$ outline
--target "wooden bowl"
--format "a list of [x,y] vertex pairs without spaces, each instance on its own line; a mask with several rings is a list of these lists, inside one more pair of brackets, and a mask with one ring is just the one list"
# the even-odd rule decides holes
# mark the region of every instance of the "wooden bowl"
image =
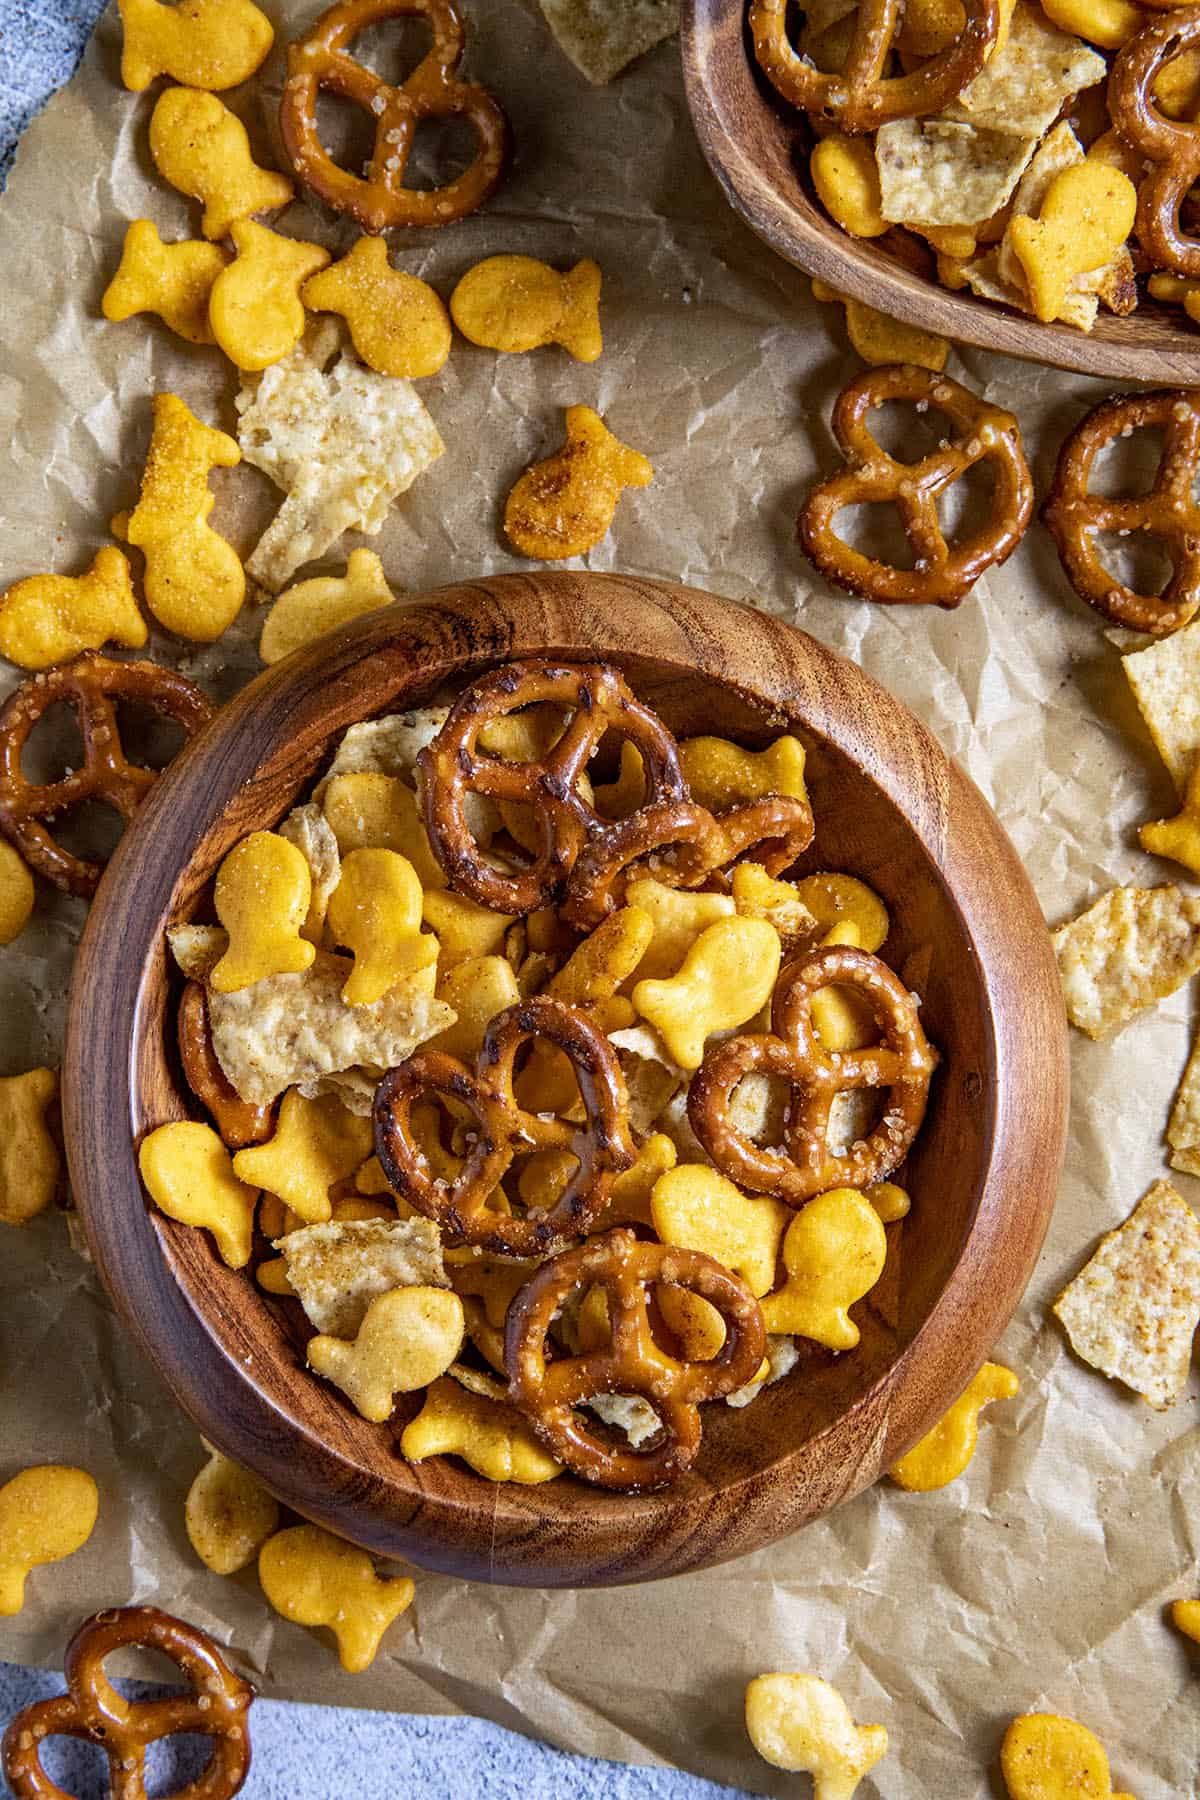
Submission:
[[[1065,1140],[1065,1015],[1047,930],[1016,855],[981,795],[908,711],[846,660],[781,621],[687,588],[617,576],[556,573],[502,576],[444,588],[418,603],[366,618],[262,674],[178,757],[128,829],[91,908],[72,987],[63,1085],[71,1178],[99,1271],[124,1320],[199,1429],[299,1512],[372,1549],[469,1578],[537,1586],[610,1585],[686,1571],[749,1551],[789,1532],[872,1483],[953,1401],[996,1340],[1025,1289],[1050,1217]],[[564,657],[612,659],[680,735],[717,730],[758,745],[788,728],[807,743],[818,833],[808,864],[852,870],[879,890],[891,909],[890,961],[926,952],[923,1021],[943,1054],[924,1130],[907,1167],[915,1205],[900,1238],[903,1262],[858,1309],[863,1344],[842,1358],[812,1348],[799,1369],[747,1410],[708,1406],[699,1463],[674,1489],[638,1498],[603,1492],[565,1476],[541,1486],[490,1485],[450,1458],[407,1465],[395,1443],[415,1401],[388,1427],[364,1423],[334,1390],[306,1372],[292,1303],[274,1303],[218,1260],[207,1237],[147,1208],[134,1153],[143,1133],[189,1111],[174,1053],[173,1011],[179,981],[168,966],[163,927],[191,911],[227,849],[250,829],[273,826],[318,773],[336,739],[354,720],[424,702],[441,682],[543,650]]]
[[805,272],[888,315],[961,342],[1079,372],[1162,385],[1200,385],[1200,333],[1182,313],[1142,297],[1135,313],[1123,319],[1102,310],[1088,335],[1061,323],[1043,323],[962,291],[953,292],[903,266],[875,242],[852,237],[835,224],[814,197],[807,171],[809,142],[803,117],[760,76],[745,26],[746,0],[682,0],[682,54],[686,96],[702,151],[732,207],[773,250]]

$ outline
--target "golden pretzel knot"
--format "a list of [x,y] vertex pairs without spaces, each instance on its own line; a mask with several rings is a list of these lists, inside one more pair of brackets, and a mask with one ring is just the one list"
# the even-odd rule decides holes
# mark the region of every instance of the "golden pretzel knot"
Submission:
[[[1033,489],[1015,416],[979,398],[951,378],[910,365],[898,364],[868,369],[849,384],[835,403],[831,428],[849,467],[815,486],[801,509],[797,527],[805,553],[827,579],[853,594],[888,603],[932,603],[954,609],[985,570],[1006,560],[1018,544],[1032,515]],[[917,462],[901,462],[882,448],[867,425],[868,414],[890,401],[906,401],[920,410],[935,408],[950,419],[956,434]],[[843,509],[882,500],[894,504],[914,556],[914,567],[904,570],[864,554],[836,535],[833,522]],[[976,464],[987,462],[995,478],[988,519],[965,541],[949,544],[938,516],[938,500]]]
[[[211,718],[214,707],[198,687],[176,672],[147,661],[118,661],[87,651],[71,661],[35,675],[14,690],[0,710],[0,828],[36,870],[64,891],[87,897],[94,893],[104,869],[100,862],[82,859],[56,842],[43,822],[82,802],[90,800],[105,802],[129,820],[158,776],[155,770],[129,762],[123,748],[114,702],[133,702],[173,719],[189,737]],[[58,701],[66,701],[78,715],[84,750],[83,766],[48,784],[31,783],[22,771],[22,751],[40,718]]]
[[[1042,517],[1056,541],[1064,570],[1079,596],[1113,622],[1155,636],[1168,635],[1187,623],[1200,607],[1200,511],[1193,492],[1200,469],[1200,402],[1192,390],[1172,389],[1111,398],[1090,411],[1063,442]],[[1144,427],[1157,427],[1163,432],[1158,464],[1151,488],[1127,498],[1090,493],[1091,474],[1098,454],[1114,441]],[[1161,594],[1141,594],[1113,576],[1103,564],[1096,541],[1096,532],[1126,533],[1145,530],[1162,541],[1173,563],[1171,579]]]
[[[376,1152],[391,1187],[454,1240],[509,1257],[544,1256],[586,1233],[606,1207],[613,1178],[634,1163],[635,1153],[629,1131],[625,1087],[616,1055],[606,1037],[577,1008],[545,995],[510,1005],[490,1021],[473,1070],[446,1052],[425,1051],[387,1072],[376,1092],[374,1111]],[[584,1116],[580,1123],[529,1112],[520,1106],[513,1091],[518,1055],[534,1039],[553,1045],[569,1058],[577,1080]],[[575,1172],[552,1207],[512,1217],[489,1209],[488,1202],[517,1156],[543,1150],[564,1151],[576,1160]],[[436,1175],[413,1121],[413,1108],[439,1097],[471,1114],[476,1129],[460,1173],[452,1183]]]
[[[212,1742],[212,1755],[200,1777],[164,1800],[228,1800],[240,1791],[250,1768],[251,1752],[247,1716],[255,1691],[230,1668],[206,1633],[155,1608],[146,1606],[103,1611],[84,1621],[72,1637],[64,1658],[68,1693],[32,1704],[11,1720],[0,1751],[4,1773],[17,1800],[72,1800],[43,1770],[39,1750],[49,1736],[72,1736],[100,1746],[109,1760],[112,1800],[146,1800],[145,1757],[149,1745],[178,1734],[206,1735]],[[125,1646],[154,1649],[175,1663],[195,1691],[154,1700],[128,1701],[108,1681],[103,1666],[106,1657]]]
[[794,105],[851,133],[871,132],[890,121],[940,112],[981,70],[999,31],[999,0],[964,0],[965,22],[951,45],[900,76],[884,76],[902,13],[901,0],[865,0],[855,8],[852,36],[843,69],[830,73],[820,70],[793,48],[787,33],[788,0],[751,0],[749,22],[757,60],[773,86]]
[[214,1119],[220,1136],[228,1147],[236,1149],[263,1142],[272,1134],[275,1109],[267,1104],[256,1104],[243,1100],[226,1077],[213,1049],[205,988],[201,982],[189,980],[184,987],[177,1016],[177,1033],[182,1069],[189,1088]]
[[1154,85],[1164,67],[1189,51],[1200,41],[1200,10],[1192,7],[1164,13],[1143,27],[1118,54],[1111,68],[1107,92],[1110,117],[1122,140],[1151,164],[1139,184],[1135,230],[1140,246],[1155,267],[1189,277],[1200,277],[1200,240],[1181,230],[1180,211],[1200,173],[1200,123],[1166,118],[1154,100]]
[[[860,1187],[885,1179],[903,1160],[923,1121],[936,1056],[920,1025],[916,1000],[890,968],[878,958],[856,947],[828,946],[811,951],[785,967],[774,992],[771,1033],[737,1035],[709,1048],[687,1094],[689,1123],[721,1173],[750,1192],[770,1194],[795,1207],[836,1186]],[[781,1078],[792,1088],[783,1138],[786,1155],[755,1143],[731,1122],[731,1106],[740,1081],[753,1072]],[[859,1050],[836,1052],[823,1047],[810,1016],[814,994],[831,985],[852,989],[867,1001],[881,1030],[879,1043]],[[842,1155],[831,1154],[828,1143],[831,1108],[840,1093],[863,1089],[884,1090],[880,1121]]]
[[[732,1392],[752,1378],[762,1362],[766,1336],[760,1307],[744,1281],[701,1252],[639,1240],[631,1230],[619,1227],[545,1263],[517,1293],[507,1312],[504,1361],[510,1373],[509,1399],[521,1410],[551,1453],[584,1481],[633,1493],[658,1488],[678,1477],[694,1460],[702,1440],[698,1404]],[[664,1348],[654,1333],[649,1310],[654,1290],[661,1286],[684,1289],[702,1297],[719,1312],[726,1328],[722,1349],[709,1361],[685,1361]],[[598,1285],[605,1289],[610,1333],[609,1344],[583,1355],[548,1358],[547,1337],[551,1323],[571,1294]],[[662,1439],[643,1451],[620,1447],[582,1419],[579,1409],[588,1399],[605,1394],[639,1395],[652,1406],[662,1424]]]
[[[465,49],[465,29],[454,0],[342,0],[323,13],[305,35],[289,45],[280,114],[283,141],[298,178],[330,206],[355,218],[367,232],[379,233],[396,226],[438,227],[465,217],[479,207],[498,185],[508,150],[509,127],[501,106],[481,85],[459,81],[456,74]],[[420,121],[461,117],[473,125],[479,146],[469,167],[450,182],[425,191],[404,186],[404,176]],[[348,53],[350,44],[366,28],[395,17],[421,17],[429,21],[433,42],[425,57],[399,87],[392,86]],[[338,166],[325,148],[318,133],[317,104],[321,90],[330,91],[366,110],[374,119],[374,148],[365,177]]]

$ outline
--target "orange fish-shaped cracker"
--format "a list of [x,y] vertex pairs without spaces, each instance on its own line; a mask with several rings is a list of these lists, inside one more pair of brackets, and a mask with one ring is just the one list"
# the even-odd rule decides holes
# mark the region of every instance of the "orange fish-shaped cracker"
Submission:
[[545,460],[534,464],[516,481],[506,504],[504,523],[507,536],[520,554],[543,560],[557,560],[581,554],[599,542],[609,529],[623,488],[648,486],[654,475],[648,459],[620,442],[591,407],[576,405],[565,410],[566,439],[562,448]]

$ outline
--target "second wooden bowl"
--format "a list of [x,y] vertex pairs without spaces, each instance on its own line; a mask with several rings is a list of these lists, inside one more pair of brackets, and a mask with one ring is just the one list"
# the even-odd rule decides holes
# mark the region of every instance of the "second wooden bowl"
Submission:
[[1122,319],[1102,309],[1089,335],[1060,323],[1043,323],[972,295],[969,291],[953,292],[903,266],[875,242],[852,237],[835,224],[814,197],[807,175],[808,144],[801,116],[759,76],[745,27],[746,0],[682,0],[682,52],[686,96],[702,151],[730,203],[752,229],[780,255],[810,275],[892,317],[961,342],[1079,372],[1162,385],[1200,385],[1200,331],[1179,311],[1142,297],[1136,312]]
[[[63,1106],[72,1181],[99,1271],[126,1323],[201,1431],[299,1512],[372,1549],[469,1578],[538,1586],[616,1584],[690,1570],[748,1551],[786,1534],[873,1482],[952,1403],[1002,1331],[1030,1276],[1053,1206],[1065,1137],[1065,1017],[1047,930],[1015,853],[983,799],[915,718],[853,665],[780,621],[695,591],[632,578],[559,573],[481,579],[365,619],[268,671],[228,705],[159,782],[120,844],[91,911],[71,991]],[[883,894],[892,916],[887,958],[919,973],[925,1027],[942,1054],[926,1124],[906,1170],[915,1203],[879,1292],[856,1309],[863,1343],[841,1358],[817,1351],[745,1411],[708,1406],[699,1463],[675,1488],[638,1498],[594,1490],[566,1476],[535,1487],[489,1485],[452,1458],[406,1464],[396,1442],[415,1400],[387,1426],[369,1425],[303,1366],[303,1337],[288,1309],[221,1264],[207,1238],[150,1210],[138,1178],[135,1147],[147,1131],[192,1109],[176,1063],[173,1022],[178,985],[165,950],[164,926],[192,911],[226,850],[250,829],[273,826],[312,782],[347,725],[377,713],[423,703],[440,685],[510,658],[548,651],[559,657],[614,660],[679,735],[720,731],[754,746],[792,730],[806,743],[818,836],[806,864],[855,872]]]

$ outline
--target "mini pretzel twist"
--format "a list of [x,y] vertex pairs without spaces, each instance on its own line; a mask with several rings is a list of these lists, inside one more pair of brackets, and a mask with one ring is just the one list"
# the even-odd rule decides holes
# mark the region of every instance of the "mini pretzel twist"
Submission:
[[851,133],[873,132],[888,121],[940,112],[982,68],[999,31],[999,0],[964,0],[965,21],[954,42],[904,75],[884,76],[902,11],[901,0],[867,0],[855,9],[853,32],[843,70],[824,73],[794,49],[786,31],[787,0],[752,0],[748,16],[757,60],[774,87],[794,105]]
[[[145,1757],[149,1745],[180,1733],[204,1735],[212,1741],[212,1754],[201,1776],[174,1794],[173,1800],[228,1800],[242,1789],[250,1767],[251,1753],[247,1716],[255,1691],[230,1668],[206,1633],[155,1608],[146,1606],[103,1611],[84,1621],[73,1636],[64,1658],[68,1694],[33,1703],[12,1720],[2,1742],[3,1771],[17,1800],[72,1800],[45,1772],[40,1761],[40,1747],[49,1736],[73,1736],[97,1745],[108,1755],[112,1800],[146,1800]],[[156,1700],[128,1701],[109,1683],[102,1664],[111,1653],[126,1647],[152,1648],[168,1657],[191,1683],[194,1692]]]
[[[1055,539],[1064,569],[1078,596],[1113,622],[1155,636],[1165,636],[1187,623],[1200,607],[1200,510],[1192,492],[1200,470],[1200,399],[1190,390],[1172,389],[1111,398],[1088,413],[1062,443],[1051,488],[1041,515]],[[1114,441],[1141,427],[1160,427],[1164,437],[1154,480],[1149,490],[1130,498],[1111,498],[1089,492],[1092,469],[1100,452]],[[1161,594],[1142,594],[1116,579],[1103,565],[1095,537],[1102,531],[1123,533],[1146,531],[1161,539],[1172,560],[1172,577]]]
[[[814,487],[799,514],[798,531],[805,553],[827,579],[853,594],[888,603],[933,603],[946,608],[956,607],[985,570],[1006,560],[1019,543],[1032,513],[1033,489],[1015,416],[981,399],[950,378],[910,365],[899,364],[868,369],[848,385],[835,404],[831,427],[849,467]],[[892,400],[908,401],[920,410],[935,407],[953,422],[955,435],[915,463],[895,459],[879,445],[866,424],[870,411]],[[893,502],[914,556],[913,569],[898,568],[859,552],[835,534],[835,516],[847,507],[878,501]],[[962,543],[949,544],[938,517],[937,500],[978,463],[989,463],[995,482],[988,521]]]
[[[677,1478],[694,1460],[702,1440],[698,1403],[720,1397],[745,1384],[760,1366],[766,1342],[760,1306],[743,1281],[701,1252],[638,1240],[632,1230],[617,1228],[545,1263],[517,1293],[507,1312],[504,1359],[510,1374],[509,1399],[523,1412],[550,1452],[583,1480],[632,1493],[660,1487]],[[717,1355],[709,1361],[684,1361],[667,1352],[656,1339],[648,1311],[654,1290],[661,1285],[690,1290],[716,1308],[725,1324],[725,1341]],[[605,1290],[610,1331],[609,1345],[584,1355],[548,1359],[547,1338],[551,1322],[571,1293],[599,1284]],[[605,1394],[641,1395],[661,1419],[663,1438],[644,1451],[620,1448],[585,1422],[577,1409],[590,1398]]]
[[[465,28],[454,0],[343,0],[323,13],[305,35],[289,46],[280,115],[283,141],[298,178],[335,210],[352,215],[367,232],[379,233],[396,226],[438,227],[465,217],[479,207],[498,185],[508,150],[509,126],[501,106],[482,86],[456,79],[465,48]],[[477,136],[477,151],[469,167],[452,181],[425,191],[404,186],[404,176],[420,121],[455,117],[469,121]],[[362,31],[387,19],[416,16],[427,20],[433,37],[431,49],[398,89],[349,55],[349,46]],[[365,177],[338,166],[323,146],[317,130],[317,103],[321,90],[333,92],[366,110],[375,120],[373,153]]]
[[[117,661],[87,651],[72,661],[36,675],[14,690],[0,710],[0,827],[33,867],[62,890],[85,897],[95,893],[104,865],[74,855],[56,842],[43,822],[86,800],[103,801],[129,820],[156,779],[156,771],[128,762],[122,745],[114,701],[131,701],[172,718],[189,737],[212,717],[213,705],[195,685],[177,673],[146,661]],[[78,715],[84,749],[84,765],[50,784],[31,783],[22,771],[22,753],[32,730],[46,711],[61,699],[68,703]]]
[[1108,103],[1111,119],[1121,138],[1151,164],[1139,185],[1135,231],[1141,247],[1154,266],[1193,278],[1200,277],[1200,240],[1181,229],[1180,211],[1200,173],[1200,124],[1166,118],[1154,100],[1154,86],[1162,69],[1200,42],[1200,11],[1192,7],[1165,13],[1144,26],[1117,55],[1108,78]]
[[[607,732],[632,742],[641,754],[647,779],[644,806],[620,824],[631,834],[668,829],[661,809],[688,800],[674,739],[659,719],[636,699],[617,669],[601,664],[562,666],[536,660],[509,664],[481,678],[459,696],[436,740],[420,753],[424,818],[433,852],[454,888],[482,905],[514,916],[558,900],[588,837],[615,831],[580,795],[577,782]],[[514,874],[486,861],[471,834],[465,802],[470,792],[529,806],[541,844],[532,865]],[[480,751],[477,740],[487,725],[538,702],[559,706],[568,716],[562,734],[540,762],[509,761]]]
[[[710,1048],[688,1091],[688,1115],[693,1130],[718,1169],[745,1190],[771,1194],[795,1207],[836,1186],[860,1187],[885,1179],[903,1160],[923,1121],[936,1056],[920,1025],[915,998],[879,958],[851,946],[828,946],[812,951],[785,967],[775,990],[771,1033],[738,1035]],[[732,1102],[741,1080],[754,1071],[783,1078],[791,1088],[784,1138],[786,1157],[741,1134],[731,1121]],[[847,987],[862,995],[872,1009],[881,1033],[878,1044],[855,1051],[832,1052],[821,1044],[810,1014],[814,995],[829,984]],[[885,1090],[879,1123],[843,1155],[831,1154],[828,1143],[831,1109],[838,1094],[857,1089]]]
[[[553,1252],[586,1233],[606,1207],[613,1178],[635,1162],[624,1083],[616,1055],[606,1037],[577,1008],[545,995],[509,1006],[490,1021],[473,1071],[458,1059],[438,1050],[415,1055],[386,1075],[377,1090],[374,1107],[376,1152],[391,1187],[456,1241],[519,1259]],[[513,1091],[518,1054],[536,1038],[563,1051],[575,1072],[585,1116],[580,1124],[529,1112],[520,1106]],[[577,1161],[577,1169],[552,1207],[512,1217],[488,1209],[488,1203],[517,1155],[542,1150],[566,1152]],[[452,1184],[437,1178],[413,1125],[413,1108],[439,1096],[469,1111],[477,1129],[459,1177]]]
[[264,1142],[273,1131],[274,1109],[268,1104],[255,1105],[242,1099],[227,1078],[215,1054],[212,1043],[205,989],[200,982],[189,980],[184,987],[177,1016],[177,1035],[183,1073],[192,1092],[214,1119],[223,1142],[232,1150]]

